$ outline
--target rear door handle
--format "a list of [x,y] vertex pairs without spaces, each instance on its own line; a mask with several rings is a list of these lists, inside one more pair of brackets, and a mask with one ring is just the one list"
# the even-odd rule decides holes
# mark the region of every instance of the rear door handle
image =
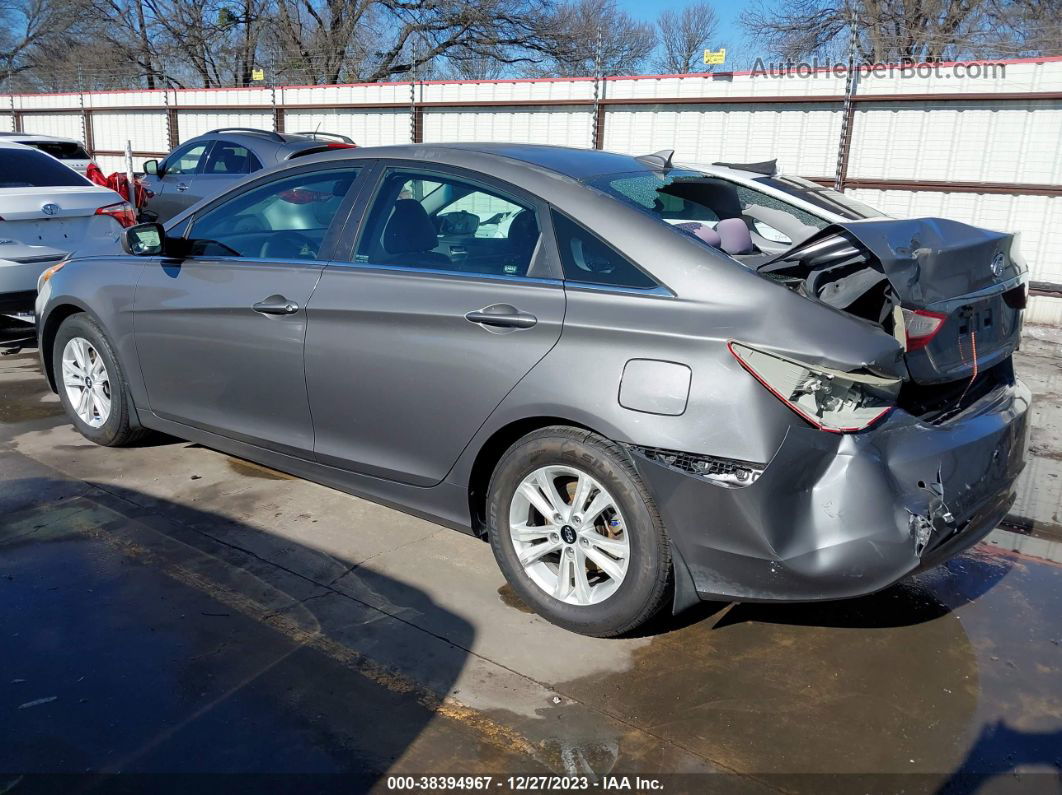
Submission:
[[189,186],[187,184],[183,183],[178,183],[176,187],[178,191],[182,192],[187,190]]
[[253,310],[261,314],[272,315],[290,315],[299,311],[299,305],[295,302],[290,300],[279,294],[275,294],[253,305]]
[[537,324],[537,317],[529,313],[522,312],[507,304],[495,304],[482,309],[468,312],[464,317],[470,322],[486,326],[504,328],[527,329]]

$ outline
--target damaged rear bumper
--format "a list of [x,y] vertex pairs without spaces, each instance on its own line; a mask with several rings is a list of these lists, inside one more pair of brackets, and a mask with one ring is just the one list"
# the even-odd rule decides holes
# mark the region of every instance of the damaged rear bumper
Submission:
[[807,601],[847,598],[878,591],[917,570],[937,564],[980,540],[1005,516],[1013,500],[1013,483],[1024,465],[1030,392],[1020,381],[990,393],[945,424],[931,426],[898,409],[886,420],[865,433],[837,435],[805,427],[792,426],[770,463],[751,485],[729,489],[632,451],[635,466],[653,494],[677,552],[700,597],[748,601]]

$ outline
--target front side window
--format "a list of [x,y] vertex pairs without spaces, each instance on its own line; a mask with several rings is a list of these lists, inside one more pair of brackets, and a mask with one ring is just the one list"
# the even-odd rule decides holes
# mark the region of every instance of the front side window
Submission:
[[425,174],[395,169],[385,177],[377,194],[356,251],[356,261],[439,270],[501,276],[527,276],[539,237],[539,229],[534,209],[520,201],[474,183],[438,174]]
[[261,165],[257,158],[244,146],[234,143],[223,141],[217,141],[211,151],[202,173],[214,175],[239,175],[248,174],[260,169]]
[[17,149],[0,147],[0,188],[85,186],[90,184],[88,180],[57,160],[34,149]]
[[192,254],[196,256],[232,256],[264,259],[315,260],[319,258],[326,234],[344,198],[350,190],[357,176],[358,167],[306,172],[273,181],[248,191],[212,208],[196,218],[190,233]]
[[177,150],[166,159],[162,170],[165,175],[190,175],[195,173],[200,161],[207,149],[209,143],[196,143]]
[[560,253],[566,281],[594,285],[641,289],[650,289],[658,286],[654,280],[625,257],[588,230],[554,210],[552,220]]

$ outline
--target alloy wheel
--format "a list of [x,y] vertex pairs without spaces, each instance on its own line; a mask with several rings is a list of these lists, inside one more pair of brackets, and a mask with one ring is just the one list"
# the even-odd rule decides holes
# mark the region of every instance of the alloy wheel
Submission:
[[97,349],[86,339],[79,337],[72,337],[65,345],[62,358],[62,378],[67,397],[76,414],[88,426],[98,428],[106,423],[111,413],[111,387],[108,373],[104,362]]
[[510,536],[521,566],[529,578],[541,589],[552,597],[568,604],[584,606],[600,603],[612,596],[622,583],[627,571],[630,555],[630,547],[626,524],[614,498],[600,483],[588,474],[570,466],[555,465],[540,468],[530,473],[520,482],[511,501],[509,514]]

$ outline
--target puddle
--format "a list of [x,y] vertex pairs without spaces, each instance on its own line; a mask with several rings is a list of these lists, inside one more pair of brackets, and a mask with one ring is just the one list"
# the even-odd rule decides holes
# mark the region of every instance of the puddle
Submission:
[[509,584],[505,584],[498,589],[498,593],[501,600],[507,606],[528,614],[534,614],[534,611],[521,601]]
[[295,478],[279,471],[240,459],[229,458],[226,463],[230,469],[235,473],[243,476],[261,479],[272,480],[291,480]]

